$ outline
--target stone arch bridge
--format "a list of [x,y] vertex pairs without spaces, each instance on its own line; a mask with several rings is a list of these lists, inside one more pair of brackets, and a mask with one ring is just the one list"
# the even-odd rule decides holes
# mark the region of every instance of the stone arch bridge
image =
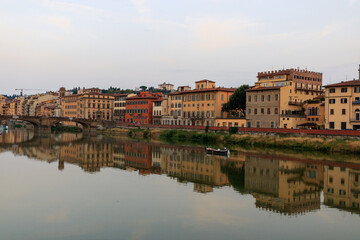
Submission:
[[60,123],[65,121],[78,123],[78,124],[82,125],[83,129],[85,130],[89,130],[95,128],[96,128],[97,125],[101,123],[101,122],[93,120],[76,118],[62,117],[51,117],[29,116],[20,116],[4,115],[0,115],[0,121],[7,120],[11,120],[24,121],[30,123],[35,127],[33,128],[50,128],[50,127],[59,125]]

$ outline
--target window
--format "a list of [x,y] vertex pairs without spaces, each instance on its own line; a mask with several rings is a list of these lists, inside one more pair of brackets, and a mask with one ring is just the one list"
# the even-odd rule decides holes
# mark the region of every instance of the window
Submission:
[[342,109],[342,115],[345,115],[346,113],[346,109]]
[[329,99],[329,104],[335,104],[335,99]]
[[346,191],[344,190],[339,190],[339,195],[346,195]]
[[347,92],[347,88],[341,88],[341,92],[343,93]]
[[341,102],[342,104],[347,103],[347,98],[341,98]]
[[335,93],[335,88],[331,88],[330,90],[329,88],[329,93]]
[[260,121],[257,121],[256,123],[256,127],[259,128],[260,128]]
[[329,122],[329,127],[330,129],[334,129],[334,122]]
[[261,108],[261,114],[264,114],[264,108]]
[[224,101],[224,96],[225,95],[221,94],[221,100]]
[[271,113],[271,111],[269,107],[267,110],[267,114],[270,115]]
[[271,100],[271,96],[269,94],[267,97],[267,101],[270,101]]
[[334,109],[330,109],[330,115],[334,115]]
[[248,96],[248,102],[251,102],[251,96]]
[[278,94],[275,94],[275,101],[278,101]]
[[278,114],[278,108],[275,108],[275,114]]
[[355,93],[359,93],[360,91],[360,87],[355,87],[354,90]]
[[254,96],[254,99],[256,103],[257,101],[257,96]]
[[265,96],[263,94],[261,97],[261,101],[264,102],[265,98]]
[[248,111],[248,114],[251,114],[251,109],[249,107]]
[[255,116],[257,113],[257,109],[255,107],[254,112]]
[[275,126],[275,125],[273,121],[271,121],[271,128],[274,128]]

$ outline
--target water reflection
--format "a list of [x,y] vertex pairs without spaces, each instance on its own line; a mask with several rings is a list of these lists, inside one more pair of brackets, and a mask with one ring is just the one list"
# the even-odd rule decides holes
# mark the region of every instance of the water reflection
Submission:
[[202,193],[212,192],[217,188],[229,186],[241,194],[250,194],[254,197],[256,207],[263,210],[288,215],[304,214],[311,211],[318,211],[321,207],[321,193],[324,192],[324,205],[359,214],[359,198],[360,186],[359,182],[360,164],[325,161],[317,161],[305,158],[272,156],[255,152],[241,152],[235,153],[229,158],[207,155],[202,148],[172,146],[161,143],[147,143],[126,139],[115,139],[103,136],[84,136],[80,134],[50,134],[40,135],[27,132],[11,132],[1,137],[0,151],[11,151],[15,154],[47,162],[58,162],[58,170],[66,171],[66,164],[77,165],[87,173],[95,173],[106,167],[120,169],[126,171],[135,171],[144,176],[152,174],[165,175],[183,184],[192,183],[195,192]]

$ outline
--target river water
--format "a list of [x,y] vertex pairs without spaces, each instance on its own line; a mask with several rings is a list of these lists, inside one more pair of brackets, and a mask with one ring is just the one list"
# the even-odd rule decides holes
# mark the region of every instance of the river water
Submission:
[[11,131],[0,136],[0,239],[48,239],[182,239],[359,239],[360,233],[360,181],[360,160],[353,156],[325,156],[308,153],[304,155],[293,153],[272,153],[249,149],[232,153],[229,158],[206,155],[202,147],[169,145],[161,142],[147,142],[124,138],[114,138],[98,135],[92,136],[80,134],[54,134],[19,131]]

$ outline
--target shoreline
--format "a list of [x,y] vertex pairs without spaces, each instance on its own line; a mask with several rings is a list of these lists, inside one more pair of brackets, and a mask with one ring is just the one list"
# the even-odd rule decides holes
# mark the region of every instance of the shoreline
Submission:
[[240,147],[255,147],[271,149],[278,149],[300,151],[311,151],[330,154],[335,153],[356,154],[360,153],[360,139],[346,136],[334,136],[300,135],[278,133],[278,134],[262,132],[254,133],[248,133],[240,132],[231,134],[229,132],[221,131],[216,131],[206,132],[203,130],[175,130],[152,128],[112,128],[100,131],[106,135],[125,135],[134,138],[159,140],[181,144],[188,143],[194,143],[211,146],[228,146],[233,148]]

